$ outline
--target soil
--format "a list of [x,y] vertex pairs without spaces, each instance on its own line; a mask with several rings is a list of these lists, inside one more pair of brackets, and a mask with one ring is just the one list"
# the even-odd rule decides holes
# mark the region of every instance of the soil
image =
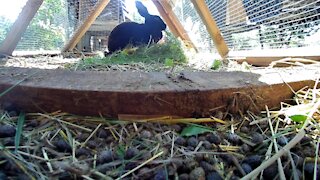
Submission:
[[[167,179],[195,180],[214,179],[239,179],[247,175],[268,160],[272,155],[276,154],[273,143],[277,143],[278,149],[282,149],[286,145],[294,138],[302,124],[286,121],[284,115],[274,116],[272,126],[275,130],[276,135],[272,135],[265,113],[257,115],[247,112],[235,115],[229,112],[214,111],[211,115],[211,119],[219,119],[215,122],[191,124],[188,122],[173,124],[168,123],[123,121],[101,117],[78,116],[60,112],[47,113],[43,112],[23,114],[23,112],[8,110],[0,110],[0,179],[154,179],[158,180]],[[315,115],[312,127],[306,130],[306,135],[288,153],[281,157],[281,168],[277,162],[265,167],[263,171],[254,178],[259,179],[280,179],[280,170],[282,169],[286,178],[311,179],[315,176],[320,177],[318,154],[319,144],[318,136],[319,124],[319,115]],[[200,126],[201,132],[196,133],[192,132],[187,135],[183,132],[191,126],[196,127]],[[63,68],[59,60],[52,68]],[[46,65],[54,62],[50,60],[45,62]],[[23,121],[21,119],[25,120],[21,127],[17,125]],[[38,66],[46,66],[37,62]]]
[[50,69],[63,69],[66,64],[69,63],[75,63],[77,62],[81,59],[76,57],[70,58],[65,58],[61,56],[53,55],[46,55],[48,56],[40,55],[36,55],[34,56],[27,57],[19,56],[9,57],[2,59],[0,59],[0,66],[11,67],[22,67],[31,68]]

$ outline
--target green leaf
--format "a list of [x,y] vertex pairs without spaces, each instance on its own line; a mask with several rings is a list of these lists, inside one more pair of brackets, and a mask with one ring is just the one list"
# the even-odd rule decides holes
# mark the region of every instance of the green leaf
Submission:
[[15,151],[16,153],[20,144],[21,136],[23,127],[25,120],[25,114],[24,112],[20,112],[17,124],[17,128],[15,136]]
[[191,125],[189,126],[184,128],[181,133],[180,135],[183,136],[191,136],[205,133],[206,132],[211,132],[211,130],[205,127],[203,127],[196,125]]
[[222,62],[219,60],[214,60],[214,62],[211,68],[211,69],[216,70],[217,70],[222,66]]
[[4,91],[2,92],[0,92],[0,98],[9,92],[17,86],[28,78],[32,76],[38,72],[31,74],[29,75],[25,78],[19,81],[15,84],[10,87]]
[[174,65],[174,60],[169,58],[166,58],[165,61],[165,66],[173,67]]
[[306,121],[308,117],[305,115],[293,115],[289,117],[289,118],[295,122],[297,122],[301,123]]
[[71,133],[67,127],[63,124],[62,125],[62,126],[66,133],[68,140],[68,142],[71,148],[72,147],[73,149],[73,138]]
[[116,153],[120,159],[123,159],[125,155],[125,146],[124,146],[120,144],[117,148],[116,151]]

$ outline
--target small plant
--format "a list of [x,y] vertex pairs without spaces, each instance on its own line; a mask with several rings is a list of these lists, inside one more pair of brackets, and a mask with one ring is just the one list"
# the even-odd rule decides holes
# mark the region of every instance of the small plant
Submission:
[[211,69],[216,70],[220,69],[222,65],[222,61],[218,60],[214,60],[214,62],[211,68]]
[[174,60],[172,59],[167,58],[165,61],[165,66],[172,67],[174,66]]

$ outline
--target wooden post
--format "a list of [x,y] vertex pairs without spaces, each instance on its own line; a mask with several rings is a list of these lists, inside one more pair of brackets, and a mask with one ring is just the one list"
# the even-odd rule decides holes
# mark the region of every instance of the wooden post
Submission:
[[164,20],[168,26],[170,30],[175,36],[180,37],[187,47],[189,47],[195,49],[197,52],[197,49],[195,45],[193,43],[185,30],[180,22],[177,17],[172,10],[172,8],[168,0],[152,0],[155,5],[157,8],[161,16]]
[[77,29],[70,40],[67,43],[62,50],[62,52],[69,51],[73,49],[81,39],[86,32],[90,27],[95,20],[100,14],[108,4],[111,1],[109,0],[100,0],[93,9],[93,10],[88,16],[85,20]]
[[0,54],[8,55],[12,55],[12,53],[18,44],[20,40],[27,28],[33,18],[43,2],[43,0],[28,0],[28,1],[25,6],[24,6],[17,19],[12,26],[10,30],[6,36],[0,47]]
[[169,28],[172,33],[177,37],[180,37],[178,32],[177,28],[170,19],[166,12],[159,1],[155,0],[152,0],[158,10],[159,13]]
[[224,58],[228,55],[229,49],[227,45],[222,36],[218,26],[217,25],[210,12],[210,11],[205,2],[205,0],[191,0],[191,1],[193,4],[198,13],[206,27],[214,43],[217,48],[218,52],[222,58]]

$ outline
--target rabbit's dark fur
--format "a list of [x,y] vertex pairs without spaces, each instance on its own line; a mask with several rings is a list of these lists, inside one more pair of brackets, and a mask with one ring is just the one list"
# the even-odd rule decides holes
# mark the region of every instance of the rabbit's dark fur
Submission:
[[134,46],[138,46],[144,44],[153,43],[157,43],[162,37],[162,31],[166,29],[166,25],[160,17],[155,15],[150,15],[147,9],[140,1],[136,1],[136,6],[140,15],[145,18],[145,23],[141,24],[134,22],[125,22],[120,24],[113,29],[109,35],[108,46],[109,53],[115,52],[115,51],[124,49],[128,45],[130,44]]

